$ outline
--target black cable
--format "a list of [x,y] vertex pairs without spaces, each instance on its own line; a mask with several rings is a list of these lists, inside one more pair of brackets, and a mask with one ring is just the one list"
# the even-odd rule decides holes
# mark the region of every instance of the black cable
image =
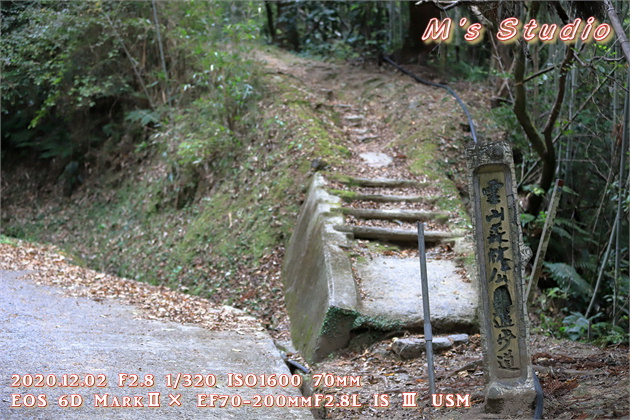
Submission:
[[311,373],[309,369],[300,364],[299,363],[289,359],[284,351],[281,351],[280,353],[283,360],[287,366],[290,370],[291,374],[294,374],[297,370],[301,371],[306,374],[310,374]]
[[466,115],[468,119],[468,123],[470,128],[472,137],[474,142],[477,143],[477,138],[476,133],[471,115],[468,111],[466,106],[456,93],[449,86],[443,85],[425,80],[419,77],[410,71],[402,67],[385,55],[381,53],[380,59],[395,67],[402,72],[407,75],[411,77],[418,82],[427,85],[442,88],[447,90],[457,101],[460,105]]
[[308,369],[302,365],[294,361],[287,358],[286,360],[285,358],[285,362],[289,368],[292,374],[297,370],[301,371],[306,374],[310,374],[311,373],[309,369]]

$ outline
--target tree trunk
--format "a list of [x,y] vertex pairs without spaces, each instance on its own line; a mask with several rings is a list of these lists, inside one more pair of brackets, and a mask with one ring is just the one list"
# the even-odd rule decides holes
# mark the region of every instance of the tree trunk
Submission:
[[429,53],[435,46],[431,44],[426,44],[422,41],[422,37],[428,25],[429,21],[433,18],[440,19],[440,10],[433,3],[427,3],[417,4],[417,1],[408,1],[409,13],[409,25],[407,33],[401,53],[402,61],[413,61],[417,59],[419,62],[425,60]]
[[622,22],[619,19],[613,5],[611,0],[603,0],[606,7],[606,11],[611,21],[611,23],[618,39],[623,52],[627,62],[630,66],[630,42],[625,34]]
[[[553,184],[556,166],[556,156],[553,141],[553,130],[563,104],[566,88],[566,78],[574,57],[574,50],[567,46],[564,59],[559,71],[558,88],[556,98],[545,126],[541,134],[535,126],[530,115],[527,111],[527,103],[526,90],[524,84],[525,62],[525,54],[522,46],[518,49],[514,74],[515,84],[515,101],[513,110],[517,118],[532,146],[541,159],[542,163],[542,170],[538,184],[546,192]],[[529,194],[525,207],[527,213],[535,215],[539,212],[543,199],[543,195]]]
[[267,19],[267,23],[270,39],[272,43],[276,43],[277,41],[276,37],[276,33],[273,16],[273,10],[269,1],[264,1],[266,11]]
[[281,1],[276,3],[277,8],[276,31],[277,43],[282,47],[291,49],[295,51],[300,51],[300,41],[296,23],[297,17],[297,5],[293,2]]

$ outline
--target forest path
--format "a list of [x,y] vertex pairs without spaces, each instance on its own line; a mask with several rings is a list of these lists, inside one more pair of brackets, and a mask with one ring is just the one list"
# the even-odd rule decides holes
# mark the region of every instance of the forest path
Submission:
[[[420,181],[425,181],[421,170],[409,171],[409,158],[397,148],[401,135],[401,127],[413,127],[413,138],[420,148],[427,137],[437,140],[436,155],[447,163],[456,183],[461,183],[466,176],[460,141],[466,117],[443,90],[417,84],[391,68],[383,67],[328,63],[300,58],[286,53],[259,53],[259,59],[266,61],[269,72],[297,79],[304,84],[305,91],[319,97],[322,106],[331,106],[341,115],[340,124],[346,136],[351,155],[340,165],[327,168],[330,172],[348,174],[358,177],[407,177]],[[321,418],[346,419],[377,417],[400,419],[420,416],[433,419],[489,418],[483,411],[484,386],[480,335],[475,334],[469,343],[435,355],[437,391],[441,393],[467,393],[471,395],[472,409],[459,408],[431,410],[425,358],[402,360],[392,352],[392,338],[368,346],[346,350],[312,367],[315,373],[333,373],[339,376],[360,376],[364,379],[362,388],[342,389],[335,394],[357,393],[361,402],[370,402],[374,394],[386,395],[391,403],[386,407],[375,407],[365,403],[360,409],[329,408],[318,411]],[[553,338],[546,334],[532,331],[530,338],[532,362],[542,385],[545,397],[543,418],[629,418],[628,379],[629,365],[627,346],[601,348],[594,345]],[[487,115],[489,94],[486,87],[464,82],[450,84],[472,111],[480,141],[501,139],[504,134]],[[387,167],[370,167],[359,154],[369,152],[386,154],[394,159]],[[418,408],[402,408],[402,392],[417,392]],[[421,78],[442,82],[440,77],[415,70]],[[457,185],[457,189],[466,189],[466,185]]]
[[[462,240],[471,229],[462,214],[461,200],[444,172],[436,169],[434,144],[444,125],[458,120],[460,112],[446,92],[417,83],[392,68],[321,62],[296,58],[272,56],[262,56],[270,73],[299,80],[304,90],[304,97],[317,110],[327,109],[326,115],[332,114],[345,151],[342,158],[332,158],[330,164],[311,168],[323,171],[322,193],[312,186],[287,250],[283,275],[287,305],[292,321],[293,341],[308,359],[321,357],[331,349],[351,343],[352,331],[341,327],[334,334],[345,339],[332,339],[322,334],[318,345],[306,339],[313,328],[318,331],[327,318],[318,319],[318,314],[327,313],[339,305],[368,319],[388,320],[378,323],[367,321],[353,330],[370,329],[384,331],[419,328],[423,324],[422,298],[417,246],[417,221],[425,223],[425,241],[430,248],[427,254],[427,268],[433,328],[436,333],[468,332],[475,323],[477,302],[476,294],[463,266],[464,252],[469,253],[469,241]],[[330,213],[342,215],[330,219],[312,209],[319,195],[332,194],[342,198]],[[345,232],[336,239],[311,231],[315,220],[326,225],[328,230]],[[312,261],[326,261],[308,269],[308,274],[302,272],[302,266]],[[455,143],[450,130],[442,139],[449,144]],[[316,295],[307,298],[308,290]],[[309,314],[307,323],[303,313]],[[323,249],[320,256],[315,250]],[[321,266],[331,267],[329,272]]]
[[[326,106],[331,106],[340,116],[338,123],[345,135],[351,156],[344,160],[343,166],[328,168],[334,172],[342,172],[347,175],[391,178],[420,179],[408,170],[405,160],[405,156],[393,147],[393,140],[397,137],[388,121],[392,116],[388,104],[403,99],[390,96],[401,88],[395,85],[396,81],[400,82],[401,77],[389,68],[380,67],[375,69],[371,66],[365,68],[361,65],[328,63],[321,61],[309,60],[285,54],[267,54],[261,51],[256,54],[256,58],[264,62],[270,71],[298,79],[311,92],[321,98]],[[430,109],[435,93],[428,95],[428,101],[425,105]],[[426,90],[425,86],[420,86],[420,90]],[[408,92],[412,95],[418,92]]]

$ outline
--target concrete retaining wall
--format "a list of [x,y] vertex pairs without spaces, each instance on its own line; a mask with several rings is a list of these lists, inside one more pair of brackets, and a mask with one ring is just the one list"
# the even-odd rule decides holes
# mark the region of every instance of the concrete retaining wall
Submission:
[[348,246],[348,235],[337,231],[332,227],[343,223],[343,217],[339,211],[340,199],[327,193],[324,189],[325,181],[321,175],[315,174],[306,201],[303,206],[285,256],[282,278],[285,290],[285,300],[291,320],[291,330],[293,341],[297,349],[309,360],[318,360],[335,350],[347,345],[354,320],[358,314],[354,311],[357,306],[357,292],[349,259],[341,247]]

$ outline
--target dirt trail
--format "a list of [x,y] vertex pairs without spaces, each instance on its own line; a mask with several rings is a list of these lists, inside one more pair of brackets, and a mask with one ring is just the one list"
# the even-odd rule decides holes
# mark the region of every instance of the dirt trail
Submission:
[[[392,81],[400,82],[401,77],[389,69],[371,66],[353,65],[340,66],[336,64],[307,60],[295,57],[286,56],[282,58],[261,52],[257,58],[266,63],[268,69],[281,74],[289,75],[301,81],[309,91],[321,97],[339,114],[341,129],[346,135],[351,157],[345,160],[342,166],[332,166],[329,171],[358,176],[416,179],[423,182],[424,177],[412,174],[408,169],[405,155],[392,146],[396,135],[387,121],[387,108],[393,100],[386,95],[391,94]],[[370,168],[360,156],[365,153],[385,154],[393,158],[392,164],[376,168]],[[416,89],[424,91],[427,87],[411,85]],[[432,99],[435,95],[429,94],[427,98]]]

